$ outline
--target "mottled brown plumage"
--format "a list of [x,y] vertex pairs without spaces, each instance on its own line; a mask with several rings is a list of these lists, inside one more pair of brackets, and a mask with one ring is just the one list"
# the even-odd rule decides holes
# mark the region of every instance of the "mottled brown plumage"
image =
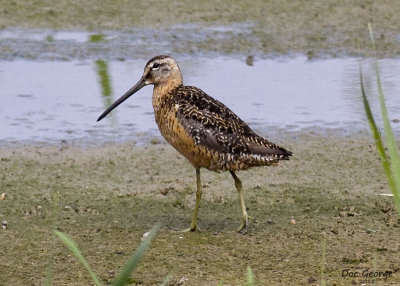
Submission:
[[167,56],[158,56],[153,58],[146,64],[143,76],[136,85],[107,109],[98,119],[99,121],[113,109],[145,85],[154,84],[152,101],[155,114],[155,120],[163,136],[173,147],[187,158],[195,168],[197,181],[196,204],[191,226],[188,230],[193,231],[198,230],[197,223],[197,214],[202,192],[200,176],[200,168],[206,168],[214,171],[229,170],[235,181],[235,185],[239,193],[242,208],[243,222],[237,231],[247,233],[249,215],[248,217],[244,202],[241,183],[235,172],[257,166],[267,166],[280,160],[287,160],[293,153],[281,147],[256,134],[247,124],[222,103],[211,97],[201,90],[195,87],[183,85],[181,72],[174,58]]

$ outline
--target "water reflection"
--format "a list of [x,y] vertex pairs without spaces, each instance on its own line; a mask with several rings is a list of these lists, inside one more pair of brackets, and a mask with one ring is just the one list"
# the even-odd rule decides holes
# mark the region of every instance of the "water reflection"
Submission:
[[[114,140],[135,140],[137,133],[148,132],[158,135],[151,103],[152,87],[145,87],[115,111],[118,116],[107,117],[99,123],[95,119],[115,100],[114,95],[123,95],[141,76],[147,59],[131,61],[60,62],[4,61],[0,62],[0,141],[53,141],[79,139],[94,142]],[[261,60],[255,58],[250,66],[246,61],[226,58],[182,58],[180,62],[185,84],[199,87],[212,96],[222,101],[255,129],[265,134],[272,134],[277,127],[289,130],[296,130],[304,128],[342,128],[355,131],[368,128],[361,100],[359,78],[359,66],[361,62],[367,90],[374,113],[379,116],[379,105],[376,95],[375,74],[370,60],[362,60],[351,58],[310,61],[303,57],[287,59]],[[389,59],[379,61],[384,90],[391,119],[397,119],[400,112],[400,82],[398,78],[400,67],[400,59]],[[400,130],[400,124],[396,123],[393,128]]]
[[106,40],[106,36],[102,34],[91,34],[89,37],[89,42],[94,43],[104,42]]
[[[95,62],[96,66],[96,71],[99,79],[98,81],[100,84],[101,92],[104,104],[103,105],[105,110],[108,106],[110,106],[114,101],[112,91],[111,82],[110,78],[109,71],[108,63],[100,59]],[[113,117],[113,113],[109,115]]]

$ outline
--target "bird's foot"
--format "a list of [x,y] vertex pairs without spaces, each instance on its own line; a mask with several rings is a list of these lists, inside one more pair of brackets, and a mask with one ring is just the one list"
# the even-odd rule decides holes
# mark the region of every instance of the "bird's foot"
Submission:
[[179,231],[182,232],[193,232],[197,231],[200,232],[200,228],[196,225],[192,226],[186,229]]
[[247,215],[247,213],[244,217],[243,215],[243,221],[239,227],[236,231],[237,232],[243,235],[247,233],[249,224],[249,219],[252,220],[254,220],[254,218],[250,216]]

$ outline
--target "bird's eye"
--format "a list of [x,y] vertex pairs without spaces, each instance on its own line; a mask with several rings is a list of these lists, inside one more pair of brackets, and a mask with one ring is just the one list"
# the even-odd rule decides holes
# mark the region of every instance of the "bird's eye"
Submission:
[[152,67],[152,69],[158,69],[160,65],[158,63],[154,63]]

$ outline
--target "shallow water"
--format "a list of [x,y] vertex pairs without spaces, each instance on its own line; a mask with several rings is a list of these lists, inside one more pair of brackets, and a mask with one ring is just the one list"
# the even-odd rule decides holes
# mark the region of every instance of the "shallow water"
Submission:
[[[146,60],[104,62],[100,60],[79,62],[75,61],[19,61],[0,61],[0,141],[4,143],[16,141],[38,142],[42,141],[55,142],[62,140],[80,140],[91,142],[134,140],[143,133],[158,134],[157,127],[154,121],[151,103],[152,87],[145,87],[99,123],[95,121],[105,108],[131,87],[141,76]],[[361,60],[352,58],[330,59],[311,61],[301,56],[294,58],[286,58],[255,60],[252,66],[244,60],[228,58],[192,58],[184,57],[179,60],[185,84],[199,87],[209,94],[223,102],[235,112],[253,128],[267,134],[273,133],[275,129],[299,130],[305,128],[338,128],[353,132],[368,128],[361,100],[359,80],[359,64],[361,63],[374,112],[378,115],[379,107],[375,91],[375,76],[371,60]],[[400,82],[398,78],[400,67],[400,59],[388,59],[379,61],[384,90],[391,119],[400,118]],[[399,130],[400,124],[393,123],[394,129]]]

